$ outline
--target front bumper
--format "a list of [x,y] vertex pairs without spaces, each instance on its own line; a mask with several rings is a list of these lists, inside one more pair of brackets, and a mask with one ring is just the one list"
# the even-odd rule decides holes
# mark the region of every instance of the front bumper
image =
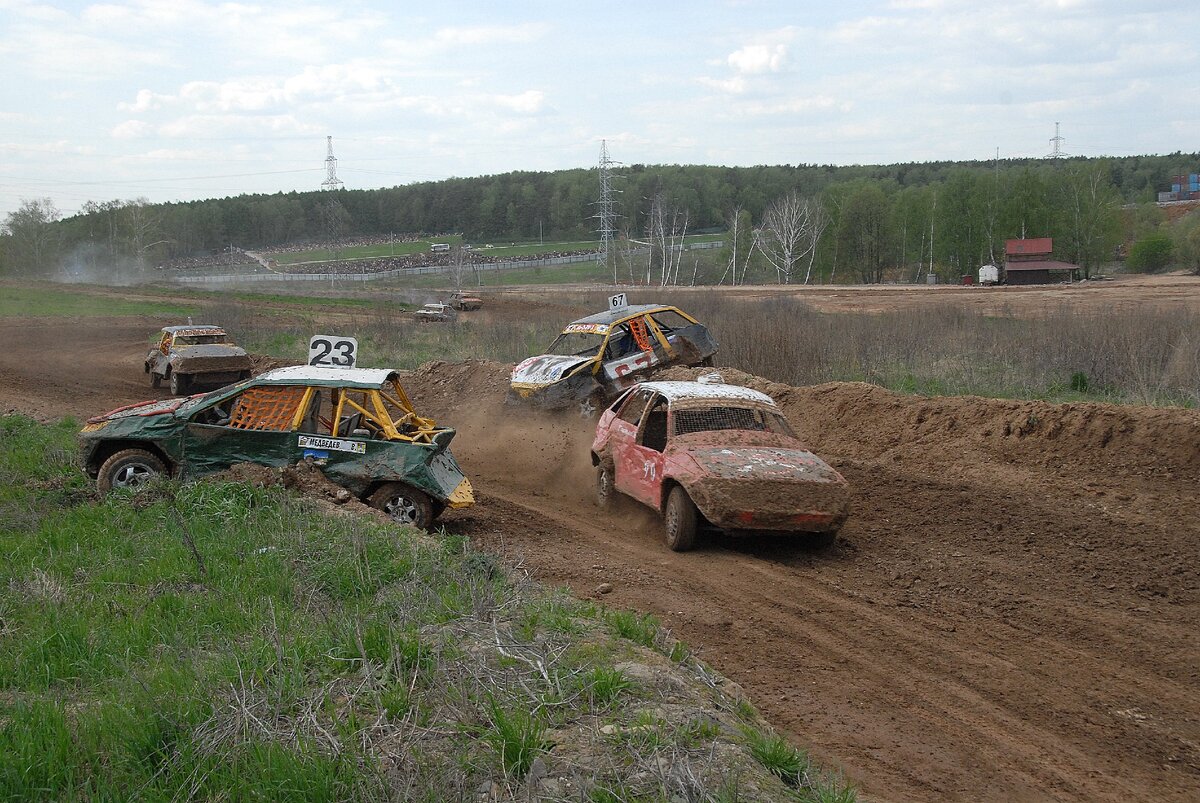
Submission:
[[688,485],[687,491],[699,510],[711,524],[722,529],[803,532],[830,532],[838,530],[848,517],[850,509],[850,490],[844,482],[790,481],[770,481],[739,479],[703,479]]
[[591,373],[584,372],[555,382],[541,384],[512,382],[506,399],[509,403],[524,404],[547,410],[565,409],[588,400],[597,392],[604,389]]

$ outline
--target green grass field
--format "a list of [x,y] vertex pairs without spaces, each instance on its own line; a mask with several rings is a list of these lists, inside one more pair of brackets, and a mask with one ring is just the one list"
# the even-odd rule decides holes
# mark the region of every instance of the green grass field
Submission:
[[[0,800],[94,800],[433,801],[473,799],[482,782],[520,787],[536,759],[562,763],[563,745],[548,755],[553,732],[594,763],[583,776],[591,799],[667,800],[669,793],[644,745],[651,742],[679,760],[709,762],[716,750],[744,744],[739,773],[752,772],[771,800],[818,801],[845,785],[802,786],[788,777],[774,790],[762,784],[779,770],[753,748],[770,731],[750,708],[723,726],[690,727],[649,719],[639,709],[658,700],[658,693],[613,667],[642,650],[620,636],[636,620],[636,641],[682,666],[690,659],[651,617],[603,611],[507,574],[492,556],[473,550],[466,539],[440,533],[431,538],[358,514],[334,514],[287,491],[218,479],[186,484],[169,481],[100,499],[74,461],[74,421],[45,426],[23,417],[0,417]],[[726,774],[714,773],[702,799],[729,799]],[[600,722],[636,734],[636,740],[600,737]]]
[[65,285],[46,285],[35,287],[6,286],[0,283],[0,317],[23,316],[76,317],[90,317],[136,315],[169,315],[181,317],[196,314],[197,308],[191,306],[150,301],[127,301],[107,295],[100,301],[95,293],[84,289],[74,290]]

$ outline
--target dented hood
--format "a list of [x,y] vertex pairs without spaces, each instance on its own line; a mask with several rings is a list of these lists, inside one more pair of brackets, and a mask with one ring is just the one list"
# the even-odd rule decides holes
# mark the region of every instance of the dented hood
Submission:
[[541,355],[526,359],[514,368],[511,381],[513,385],[543,385],[558,382],[578,367],[594,361],[597,357],[582,357],[570,355]]
[[725,448],[708,448],[687,450],[706,476],[721,479],[784,480],[845,483],[840,474],[811,452],[801,449],[743,446],[732,446]]
[[218,357],[247,357],[247,352],[240,347],[226,344],[207,344],[205,345],[191,345],[181,346],[173,348],[173,354],[184,359]]
[[134,417],[149,417],[153,416],[171,414],[188,399],[185,397],[141,402],[121,407],[104,414],[87,419],[87,423],[93,424],[105,421],[112,421]]

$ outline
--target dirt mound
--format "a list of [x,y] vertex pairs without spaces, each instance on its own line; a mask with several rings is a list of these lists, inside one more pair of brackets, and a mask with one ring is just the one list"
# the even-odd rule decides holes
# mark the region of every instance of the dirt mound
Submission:
[[492,405],[503,402],[511,377],[512,365],[486,360],[469,360],[459,363],[433,361],[423,364],[417,370],[402,373],[401,382],[420,411],[422,406],[430,406],[445,409],[454,409],[460,405],[482,403]]
[[307,460],[280,468],[248,463],[237,464],[213,476],[217,479],[227,479],[250,484],[259,487],[271,487],[280,486],[297,492],[315,501],[326,510],[375,517],[387,522],[392,521],[385,514],[360,502],[347,490],[328,479],[317,465]]
[[255,377],[267,371],[296,364],[294,360],[287,360],[259,354],[250,354],[252,372]]
[[[1200,411],[1088,403],[1060,404],[975,397],[920,397],[899,394],[867,383],[844,382],[808,387],[789,386],[729,368],[719,368],[724,381],[765,392],[778,402],[803,439],[813,448],[830,456],[870,459],[960,462],[969,453],[977,461],[1046,466],[1062,472],[1101,469],[1152,475],[1168,472],[1200,472]],[[512,366],[483,360],[460,363],[430,362],[404,380],[419,405],[447,413],[447,423],[454,425],[453,413],[467,405],[474,414],[494,410],[503,402]],[[653,380],[692,380],[714,369],[674,367],[655,372]]]

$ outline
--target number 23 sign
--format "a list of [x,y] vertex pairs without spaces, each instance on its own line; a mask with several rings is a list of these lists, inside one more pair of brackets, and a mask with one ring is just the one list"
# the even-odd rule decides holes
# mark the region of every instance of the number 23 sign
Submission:
[[356,338],[324,335],[314,335],[310,340],[308,362],[310,366],[352,368],[356,364],[358,344]]

